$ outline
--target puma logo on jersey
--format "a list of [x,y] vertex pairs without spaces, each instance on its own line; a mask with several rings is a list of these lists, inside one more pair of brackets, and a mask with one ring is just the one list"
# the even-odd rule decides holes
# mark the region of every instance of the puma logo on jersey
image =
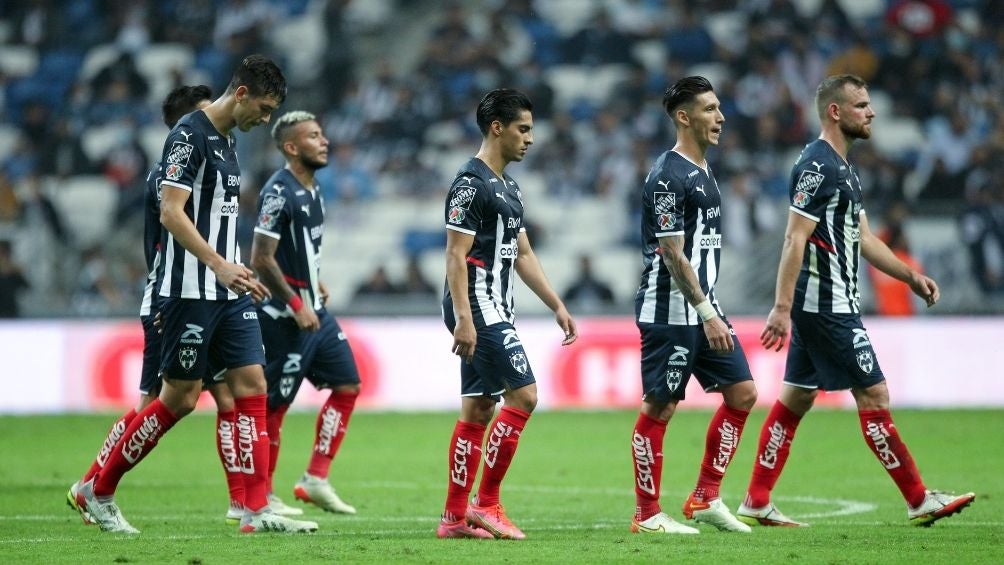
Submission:
[[818,173],[824,165],[825,164],[817,163],[816,161],[812,161],[811,163],[817,170]]
[[225,159],[223,155],[223,152],[219,150],[213,150],[213,152],[221,161],[225,161]]
[[179,131],[179,134],[185,137],[185,138],[187,142],[192,134],[191,132]]

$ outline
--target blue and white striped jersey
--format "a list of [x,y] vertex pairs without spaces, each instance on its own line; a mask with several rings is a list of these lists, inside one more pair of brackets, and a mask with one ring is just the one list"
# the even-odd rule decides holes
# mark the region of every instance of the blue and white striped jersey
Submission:
[[[171,131],[166,141],[161,161],[163,172],[161,186],[178,188],[192,192],[185,206],[185,211],[202,237],[228,262],[239,263],[241,259],[237,239],[238,202],[241,180],[233,135],[224,137],[215,128],[201,109],[183,117]],[[163,275],[161,279],[159,296],[211,300],[234,300],[239,296],[217,282],[214,272],[187,250],[165,229],[162,235]]]
[[144,254],[148,274],[140,311],[140,316],[149,316],[156,309],[154,305],[159,266],[161,261],[161,235],[162,227],[160,223],[160,183],[163,177],[163,169],[158,161],[148,173],[144,196]]
[[646,178],[643,194],[641,225],[644,267],[639,288],[636,295],[636,322],[676,325],[697,325],[702,323],[700,316],[687,301],[668,269],[659,250],[659,237],[684,236],[684,253],[696,275],[702,290],[721,315],[721,310],[714,292],[720,265],[722,240],[721,195],[716,181],[710,169],[706,171],[676,151],[667,151],[660,156]]
[[858,175],[826,141],[818,138],[804,148],[791,173],[790,186],[791,211],[818,222],[806,245],[802,266],[795,289],[793,308],[808,312],[860,313],[859,302],[858,272],[860,247],[860,217],[863,213],[861,184]]
[[[513,323],[515,317],[514,298],[515,269],[514,262],[518,253],[517,236],[526,229],[523,225],[524,210],[521,191],[515,181],[505,173],[501,179],[482,161],[475,157],[460,168],[448,194],[445,211],[446,228],[474,236],[474,243],[466,259],[468,268],[468,293],[475,327],[480,328],[502,322]],[[445,304],[453,305],[447,284],[444,299]]]
[[[254,232],[279,240],[275,258],[287,283],[301,298],[305,305],[311,305],[315,311],[324,308],[321,300],[319,272],[325,209],[319,186],[315,183],[311,191],[303,187],[290,170],[283,168],[271,176],[260,193],[258,200],[258,218]],[[292,317],[292,310],[276,296],[261,305],[261,309],[273,318]]]

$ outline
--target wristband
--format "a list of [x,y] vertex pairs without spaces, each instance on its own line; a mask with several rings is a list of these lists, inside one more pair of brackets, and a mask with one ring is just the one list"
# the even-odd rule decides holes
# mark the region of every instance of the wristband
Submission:
[[694,307],[696,311],[703,321],[708,321],[718,316],[717,312],[708,299],[705,300]]
[[295,314],[303,308],[303,303],[302,299],[299,295],[295,294],[286,302]]

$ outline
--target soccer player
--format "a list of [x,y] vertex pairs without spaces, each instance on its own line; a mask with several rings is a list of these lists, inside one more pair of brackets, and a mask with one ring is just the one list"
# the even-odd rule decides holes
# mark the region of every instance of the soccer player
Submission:
[[684,516],[725,531],[750,532],[750,528],[736,519],[722,502],[719,491],[722,478],[736,450],[746,419],[758,395],[743,351],[713,292],[721,268],[722,226],[722,195],[705,157],[710,146],[718,145],[725,119],[711,83],[705,77],[693,76],[676,81],[664,94],[662,105],[677,129],[676,146],[661,155],[646,178],[642,198],[643,272],[635,303],[636,320],[641,336],[642,406],[633,431],[632,442],[636,508],[630,531],[638,533],[697,534],[699,530],[675,521],[661,510],[659,502],[665,432],[693,372],[705,391],[722,393],[723,403],[711,418],[696,486],[682,507]]
[[745,523],[772,526],[805,526],[783,515],[769,497],[784,467],[799,421],[810,409],[820,389],[830,391],[850,389],[857,405],[861,430],[865,441],[905,497],[909,521],[923,527],[962,510],[974,500],[973,492],[958,496],[927,490],[912,457],[893,422],[889,408],[889,390],[860,316],[858,278],[859,255],[883,272],[909,285],[912,291],[933,307],[941,295],[936,283],[899,260],[869,228],[862,201],[861,181],[846,156],[853,141],[870,138],[874,115],[865,81],[853,74],[827,77],[817,88],[815,102],[821,125],[821,136],[804,148],[790,175],[790,210],[776,283],[775,302],[760,338],[764,348],[781,350],[790,331],[791,337],[782,390],[763,424],[747,495],[736,513]]
[[279,452],[282,420],[305,377],[319,389],[332,389],[317,418],[312,455],[306,471],[294,488],[295,497],[330,512],[355,514],[355,508],[341,500],[327,480],[331,464],[343,439],[360,390],[360,381],[351,348],[337,321],[324,308],[329,293],[318,275],[326,207],[314,177],[315,171],[327,165],[329,144],[313,114],[302,111],[291,111],[279,117],[272,130],[272,137],[287,163],[267,180],[258,198],[258,216],[250,261],[261,280],[270,289],[272,298],[258,305],[258,316],[266,351],[265,373],[268,385],[268,432],[271,444],[268,480],[270,505],[275,510],[303,512],[298,508],[288,507],[271,491],[272,480]]
[[[491,538],[524,539],[526,535],[509,520],[500,502],[500,487],[513,458],[521,434],[537,402],[537,386],[524,349],[513,325],[515,274],[555,313],[555,320],[564,332],[563,346],[573,343],[578,337],[575,322],[548,281],[528,239],[524,223],[524,198],[516,182],[503,171],[509,163],[522,160],[533,141],[532,104],[525,94],[511,89],[496,89],[484,95],[477,108],[476,119],[484,138],[478,153],[460,168],[446,198],[446,288],[443,300],[444,321],[454,337],[452,352],[461,358],[461,410],[449,447],[447,501],[437,533],[438,538]],[[484,470],[477,495],[469,505],[468,500],[481,460],[484,436],[500,397],[506,400],[492,426],[484,455]]]
[[286,95],[285,79],[274,62],[258,54],[244,58],[223,95],[205,108],[182,117],[166,139],[162,160],[161,213],[163,252],[159,289],[163,332],[161,362],[162,388],[159,397],[137,414],[123,432],[123,448],[112,452],[103,468],[77,492],[77,503],[106,531],[138,533],[122,515],[113,497],[121,477],[148,455],[163,435],[181,418],[193,411],[210,365],[226,368],[225,379],[233,395],[236,414],[238,459],[244,479],[244,511],[239,528],[243,532],[277,531],[284,532],[316,531],[318,524],[279,516],[267,508],[266,485],[269,451],[266,418],[266,385],[262,366],[265,362],[257,314],[248,293],[260,300],[269,292],[241,262],[236,237],[240,172],[231,131],[235,126],[245,132],[267,121]]
[[[82,478],[71,486],[67,494],[67,505],[80,512],[76,499],[79,488],[101,470],[113,450],[122,448],[123,432],[136,415],[156,398],[161,388],[160,370],[161,336],[154,322],[157,310],[155,289],[160,258],[160,182],[163,178],[163,167],[158,162],[148,174],[145,196],[145,227],[144,252],[147,265],[148,276],[140,311],[140,317],[144,333],[144,352],[140,383],[140,397],[138,406],[121,416],[112,426],[91,466]],[[237,458],[235,439],[234,401],[228,387],[222,380],[222,372],[209,371],[213,376],[205,381],[204,386],[210,391],[217,405],[217,420],[216,433],[217,451],[223,465],[230,495],[230,505],[226,515],[226,522],[236,524],[243,514],[243,482]],[[212,100],[211,89],[206,85],[178,87],[169,93],[162,106],[162,115],[166,125],[171,129],[183,115],[205,108]],[[87,523],[94,522],[87,511],[81,514]]]

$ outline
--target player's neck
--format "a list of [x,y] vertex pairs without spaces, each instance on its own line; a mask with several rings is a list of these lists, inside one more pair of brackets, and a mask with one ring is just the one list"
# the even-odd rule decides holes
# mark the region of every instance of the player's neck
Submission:
[[313,190],[314,186],[314,171],[301,165],[294,163],[287,162],[286,167],[303,187],[308,190]]
[[678,153],[690,161],[706,171],[707,169],[706,152],[707,148],[701,148],[697,143],[690,139],[681,137],[673,147],[673,151]]
[[501,156],[499,151],[493,151],[492,148],[483,144],[476,157],[485,163],[500,179],[502,178],[504,169],[508,162]]
[[203,109],[203,111],[216,130],[225,137],[229,137],[230,132],[237,122],[233,117],[233,111],[236,104],[236,98],[232,96],[226,96],[219,98]]
[[848,152],[853,140],[843,135],[837,127],[835,132],[833,128],[825,128],[821,133],[819,138],[827,142],[842,159],[846,162],[848,161]]

